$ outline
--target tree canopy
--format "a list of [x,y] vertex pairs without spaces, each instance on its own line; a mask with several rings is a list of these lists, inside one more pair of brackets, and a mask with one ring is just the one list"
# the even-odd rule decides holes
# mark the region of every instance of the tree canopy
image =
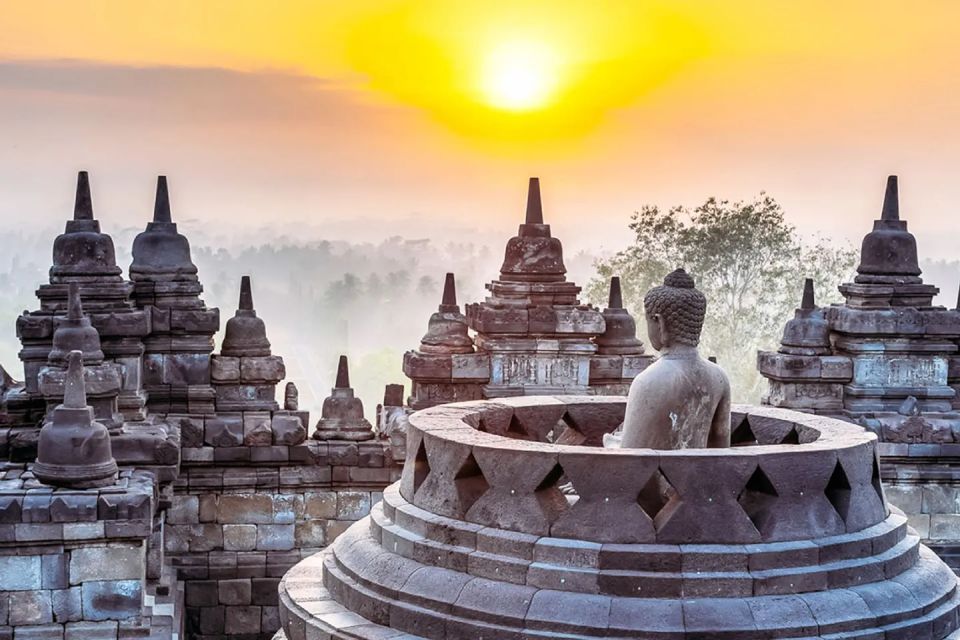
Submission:
[[756,371],[756,350],[776,347],[783,326],[799,305],[804,277],[814,278],[820,306],[840,299],[836,285],[851,278],[858,254],[849,245],[837,246],[822,238],[806,240],[785,220],[783,209],[771,196],[762,193],[751,201],[733,202],[711,198],[696,208],[677,206],[665,211],[656,206],[646,206],[632,215],[629,227],[634,236],[632,244],[609,258],[596,263],[598,275],[588,286],[588,298],[597,305],[604,305],[610,276],[620,275],[625,304],[637,318],[640,337],[646,339],[642,300],[646,291],[661,283],[666,274],[679,267],[686,268],[708,299],[707,316],[700,347],[703,356],[714,355],[729,374],[735,398],[739,401],[757,401],[762,391],[762,380]]

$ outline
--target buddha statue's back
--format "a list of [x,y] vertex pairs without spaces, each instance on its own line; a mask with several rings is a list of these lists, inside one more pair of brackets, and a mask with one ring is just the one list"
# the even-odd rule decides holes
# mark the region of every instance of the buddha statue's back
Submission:
[[663,285],[651,289],[643,299],[650,344],[662,354],[659,359],[634,379],[629,392],[621,446],[632,448],[674,449],[714,447],[727,447],[730,443],[730,386],[726,375],[720,367],[700,356],[697,348],[706,312],[706,298],[695,288],[693,279],[681,268],[666,276]]

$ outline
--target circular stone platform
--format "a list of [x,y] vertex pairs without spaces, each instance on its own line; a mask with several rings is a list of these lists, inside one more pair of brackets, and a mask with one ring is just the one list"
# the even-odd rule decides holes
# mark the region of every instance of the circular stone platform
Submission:
[[888,510],[881,487],[875,435],[838,420],[764,407],[735,406],[732,417],[734,448],[672,451],[622,450],[554,444],[561,441],[595,445],[623,421],[625,397],[531,397],[440,406],[411,415],[407,458],[401,481],[389,487],[368,518],[356,523],[329,548],[293,567],[280,584],[281,618],[287,640],[438,638],[517,640],[543,638],[758,639],[771,638],[941,639],[957,637],[959,597],[956,576],[909,530],[902,514]]

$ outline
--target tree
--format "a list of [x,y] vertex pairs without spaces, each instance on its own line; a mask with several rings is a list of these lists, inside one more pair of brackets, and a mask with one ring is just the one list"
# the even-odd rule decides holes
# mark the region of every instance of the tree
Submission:
[[596,262],[598,276],[588,285],[588,298],[597,305],[604,305],[610,276],[620,275],[625,304],[637,318],[641,338],[646,338],[641,306],[644,294],[674,269],[682,266],[691,274],[708,299],[707,316],[701,343],[701,353],[715,356],[730,376],[735,400],[757,402],[763,390],[762,379],[756,371],[756,350],[777,347],[782,327],[799,304],[804,277],[813,277],[821,306],[840,299],[836,285],[851,278],[858,254],[848,245],[834,246],[821,238],[806,242],[786,220],[781,206],[770,196],[762,193],[751,202],[710,199],[692,210],[678,205],[665,212],[654,206],[646,206],[632,215],[629,227],[634,235],[633,244],[608,259]]

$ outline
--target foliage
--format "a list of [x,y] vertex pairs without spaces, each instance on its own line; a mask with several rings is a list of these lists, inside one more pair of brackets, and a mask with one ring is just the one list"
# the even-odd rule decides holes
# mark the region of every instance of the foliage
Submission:
[[701,353],[715,356],[731,377],[734,396],[738,401],[757,402],[764,387],[756,369],[756,350],[777,347],[783,325],[799,304],[804,277],[813,277],[818,294],[818,305],[840,300],[836,285],[851,278],[858,254],[849,246],[835,246],[821,238],[805,242],[786,220],[781,206],[770,196],[762,193],[751,202],[732,202],[711,198],[693,210],[680,206],[664,211],[655,206],[646,206],[632,215],[629,227],[634,235],[633,244],[608,259],[596,262],[598,276],[588,285],[588,299],[601,306],[606,300],[609,277],[621,276],[625,304],[635,315],[642,338],[646,334],[642,314],[643,293],[662,282],[664,275],[681,266],[691,274],[708,299],[707,317],[701,344]]

